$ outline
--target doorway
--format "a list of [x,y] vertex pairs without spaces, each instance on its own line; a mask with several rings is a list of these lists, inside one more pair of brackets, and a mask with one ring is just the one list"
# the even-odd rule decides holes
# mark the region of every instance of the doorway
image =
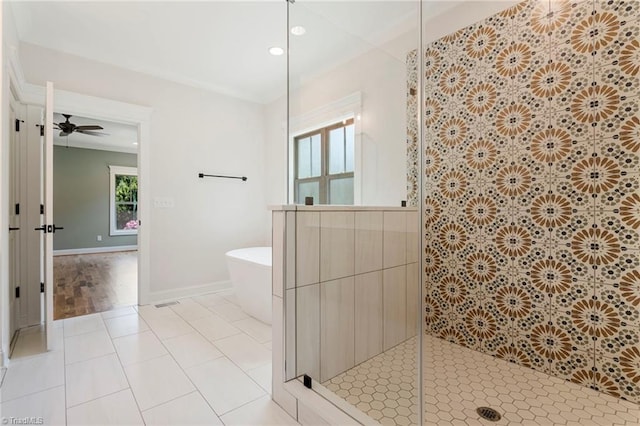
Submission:
[[117,308],[138,304],[138,261],[137,242],[138,220],[138,196],[137,155],[138,147],[137,128],[131,125],[57,112],[53,117],[57,128],[54,132],[53,190],[54,222],[65,228],[56,234],[54,241],[54,320],[103,312]]
[[[9,263],[18,266],[19,298],[15,283],[10,282],[7,268],[5,293],[8,297],[2,300],[3,324],[3,355],[13,358],[45,351],[51,342],[39,341],[52,333],[44,333],[45,304],[53,315],[53,303],[49,304],[43,296],[41,269],[42,243],[40,232],[27,232],[40,227],[47,221],[42,214],[42,199],[41,186],[43,181],[42,140],[43,100],[48,89],[43,86],[25,85],[11,75],[10,82],[10,93],[13,98],[11,108],[19,113],[17,118],[20,118],[18,175],[20,180],[19,198],[15,203],[20,205],[19,224],[19,261]],[[151,108],[65,91],[56,91],[56,109],[91,119],[99,118],[125,124],[134,129],[134,138],[128,141],[137,155],[140,193],[149,178],[149,151]],[[137,266],[133,268],[137,278],[135,298],[139,304],[148,303],[149,291],[149,232],[141,227],[138,231],[138,250],[135,254]],[[138,200],[139,210],[138,222],[150,222],[144,218],[149,212],[148,200],[140,196]],[[7,137],[6,154],[9,161],[10,142]],[[11,213],[8,196],[5,211]],[[7,178],[7,196],[11,186]],[[18,346],[25,347],[28,351],[21,351]],[[59,230],[56,236],[60,236],[65,231]],[[61,322],[53,327],[60,330]],[[14,129],[14,122],[7,120],[11,124],[10,128]],[[9,120],[9,104],[6,113]],[[53,223],[53,216],[47,222]],[[136,147],[134,141],[140,141]]]

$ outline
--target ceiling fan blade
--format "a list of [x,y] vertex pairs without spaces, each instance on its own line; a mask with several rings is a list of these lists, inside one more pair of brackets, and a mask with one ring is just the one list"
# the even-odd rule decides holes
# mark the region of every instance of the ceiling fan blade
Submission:
[[109,136],[109,133],[90,131],[92,130],[76,130],[77,133],[85,134],[87,135],[104,137],[105,136]]
[[102,127],[98,125],[82,125],[80,126],[76,126],[76,131],[78,131],[83,130],[81,131],[88,130],[103,130],[103,127]]

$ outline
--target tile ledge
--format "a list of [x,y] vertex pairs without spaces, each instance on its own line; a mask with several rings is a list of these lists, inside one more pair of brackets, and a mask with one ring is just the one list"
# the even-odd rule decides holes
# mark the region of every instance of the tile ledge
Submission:
[[284,389],[320,417],[332,425],[381,425],[379,423],[328,390],[314,379],[312,383],[313,390],[307,388],[298,380],[294,379],[283,384]]
[[310,206],[293,204],[291,205],[269,205],[267,210],[276,211],[402,211],[413,212],[417,211],[417,207],[378,206],[365,206],[343,205],[316,205]]

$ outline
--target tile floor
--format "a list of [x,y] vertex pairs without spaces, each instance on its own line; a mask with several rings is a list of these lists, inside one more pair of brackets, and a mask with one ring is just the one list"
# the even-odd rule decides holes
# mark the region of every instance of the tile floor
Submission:
[[[232,292],[223,292],[182,300],[178,304],[161,308],[151,306],[123,308],[103,313],[56,321],[56,350],[41,354],[42,336],[38,328],[23,330],[16,344],[9,370],[0,371],[0,417],[7,419],[42,418],[46,425],[132,425],[137,424],[282,425],[298,424],[270,400],[271,376],[271,328],[245,315],[236,304]],[[498,410],[503,418],[495,424],[556,425],[640,425],[640,407],[556,378],[428,336],[424,345],[425,395],[425,425],[481,425],[494,424],[480,419],[474,410],[479,406],[489,406]],[[414,425],[416,418],[416,342],[414,338],[324,383],[327,387],[384,425]]]
[[[425,412],[424,423],[430,425],[532,425],[640,425],[640,406],[566,381],[429,336],[425,336],[423,353],[425,382]],[[416,383],[410,379],[417,376],[416,351],[416,337],[357,366],[326,382],[325,386],[384,425],[407,425],[413,423],[417,398]],[[476,411],[479,406],[488,406],[497,410],[503,418],[495,423],[480,418]]]
[[56,350],[42,354],[43,340],[39,328],[23,330],[17,341],[10,364],[0,388],[0,417],[20,419],[27,417],[42,418],[46,425],[133,425],[138,424],[277,425],[298,424],[270,400],[271,378],[271,327],[243,314],[230,291],[181,300],[179,304],[161,308],[151,306],[123,308],[103,313],[55,321]]

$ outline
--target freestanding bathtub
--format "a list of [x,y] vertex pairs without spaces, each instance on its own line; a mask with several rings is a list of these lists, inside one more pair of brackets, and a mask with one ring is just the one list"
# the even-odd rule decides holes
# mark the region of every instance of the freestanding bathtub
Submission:
[[226,253],[227,265],[234,290],[241,308],[248,314],[264,323],[271,324],[272,320],[272,256],[271,247],[253,247],[233,250]]

